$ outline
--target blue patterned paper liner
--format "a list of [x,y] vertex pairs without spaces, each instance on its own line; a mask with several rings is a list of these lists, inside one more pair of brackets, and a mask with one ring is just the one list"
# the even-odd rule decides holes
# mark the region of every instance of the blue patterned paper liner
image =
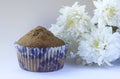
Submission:
[[16,44],[17,52],[18,59],[20,67],[26,70],[34,72],[48,72],[58,70],[62,68],[63,68],[65,59],[66,59],[66,53],[68,49],[68,44],[66,44],[62,46],[57,47],[43,48],[42,48],[26,47],[18,45],[19,44]]

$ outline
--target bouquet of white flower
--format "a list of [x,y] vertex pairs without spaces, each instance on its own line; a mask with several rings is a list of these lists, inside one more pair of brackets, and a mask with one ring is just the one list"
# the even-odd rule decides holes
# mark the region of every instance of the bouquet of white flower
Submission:
[[91,23],[90,17],[85,11],[85,6],[80,6],[77,2],[71,7],[66,6],[61,9],[60,10],[61,15],[57,18],[57,21],[55,25],[54,23],[50,29],[50,31],[51,31],[57,36],[69,44],[69,47],[68,56],[73,57],[70,55],[74,55],[75,58],[77,63],[80,62],[82,62],[82,64],[98,64],[99,66],[103,65],[107,65],[111,66],[111,62],[119,58],[120,56],[120,33],[116,30],[120,29],[120,13],[119,0],[96,0],[98,1],[94,1],[94,3],[97,9],[95,11],[94,16]]

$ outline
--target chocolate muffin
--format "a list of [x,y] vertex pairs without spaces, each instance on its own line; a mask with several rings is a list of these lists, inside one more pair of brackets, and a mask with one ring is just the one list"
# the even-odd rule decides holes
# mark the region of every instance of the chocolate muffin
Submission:
[[65,44],[65,42],[55,36],[49,31],[45,28],[41,26],[39,26],[29,32],[21,38],[16,42],[17,54],[20,67],[26,70],[36,72],[46,72],[58,70],[62,68],[63,68],[65,59],[66,59],[66,53],[68,48],[68,44]]

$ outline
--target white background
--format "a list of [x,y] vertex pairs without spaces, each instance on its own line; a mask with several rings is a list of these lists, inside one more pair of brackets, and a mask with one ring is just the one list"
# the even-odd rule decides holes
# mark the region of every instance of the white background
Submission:
[[105,67],[87,66],[83,66],[67,63],[65,65],[63,69],[55,72],[43,73],[38,73],[28,72],[21,69],[20,69],[17,61],[16,52],[14,46],[14,42],[16,41],[23,35],[31,29],[39,25],[41,25],[45,27],[50,27],[51,25],[52,24],[56,22],[56,18],[57,18],[59,14],[58,12],[62,5],[72,5],[76,1],[80,2],[80,4],[84,4],[87,5],[87,10],[91,16],[94,6],[93,8],[92,0],[0,0],[0,51],[0,79],[120,79],[120,62],[119,60],[114,63],[115,65],[112,67]]

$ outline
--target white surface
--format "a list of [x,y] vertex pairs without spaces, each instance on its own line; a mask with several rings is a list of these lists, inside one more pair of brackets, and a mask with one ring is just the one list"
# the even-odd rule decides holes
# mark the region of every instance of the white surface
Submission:
[[89,7],[87,9],[89,12],[91,14],[93,7],[92,3],[90,1],[92,0],[0,0],[0,28],[1,26],[0,33],[0,51],[1,49],[0,56],[0,79],[120,79],[120,60],[115,63],[115,66],[111,67],[95,67],[81,66],[72,64],[68,64],[66,63],[63,69],[58,71],[46,73],[38,73],[28,72],[21,69],[20,69],[17,61],[16,52],[13,43],[28,31],[32,28],[36,26],[41,25],[48,27],[51,25],[49,24],[55,23],[59,8],[64,5],[72,5],[75,1],[79,1],[81,4],[85,4]]
[[9,55],[3,56],[1,57],[0,62],[1,62],[0,67],[0,79],[120,79],[120,60],[116,61],[115,66],[111,67],[104,67],[88,66],[83,66],[67,63],[65,64],[64,68],[58,71],[46,73],[30,72],[22,70],[19,66],[17,60],[16,55],[17,54],[13,54],[13,52],[15,53],[15,50],[11,48],[9,50],[7,47],[7,50],[3,48],[1,52],[2,53],[7,52],[8,54]]

